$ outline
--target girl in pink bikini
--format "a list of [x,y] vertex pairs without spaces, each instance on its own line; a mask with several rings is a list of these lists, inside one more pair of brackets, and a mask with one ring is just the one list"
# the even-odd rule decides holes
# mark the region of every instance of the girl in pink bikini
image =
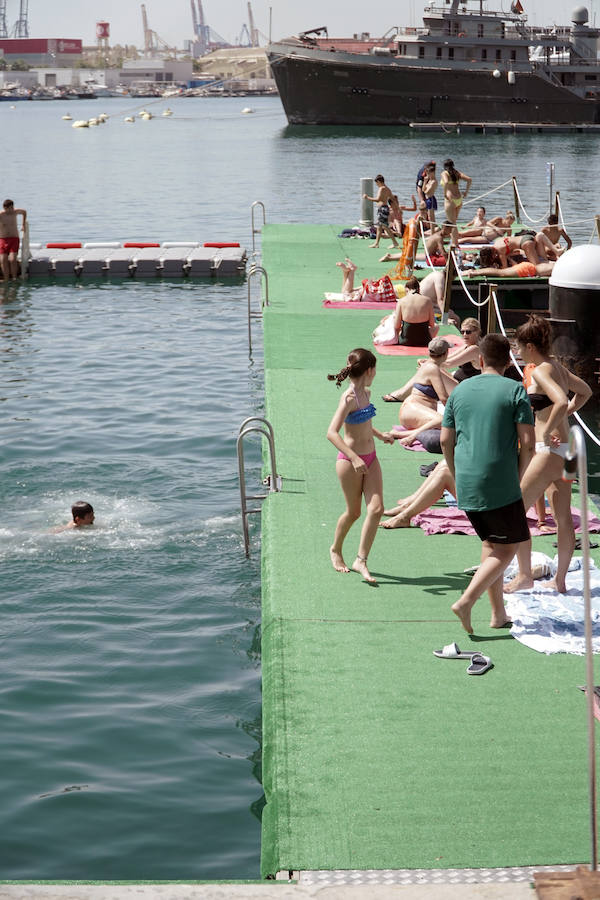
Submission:
[[[383,493],[381,468],[375,451],[374,436],[385,443],[393,444],[394,440],[392,434],[379,432],[371,422],[377,411],[370,401],[370,388],[375,376],[376,358],[369,350],[358,348],[349,353],[346,366],[335,375],[328,375],[328,380],[335,380],[339,388],[347,377],[350,381],[350,386],[343,394],[327,431],[327,439],[339,450],[336,465],[336,471],[346,500],[346,508],[337,522],[333,544],[330,549],[330,555],[334,570],[346,573],[350,571],[343,559],[342,548],[344,540],[352,525],[360,518],[363,494],[367,505],[367,514],[361,533],[359,548],[352,569],[362,575],[367,582],[376,583],[367,566],[367,558],[374,539],[383,510]],[[340,434],[343,426],[344,436]]]

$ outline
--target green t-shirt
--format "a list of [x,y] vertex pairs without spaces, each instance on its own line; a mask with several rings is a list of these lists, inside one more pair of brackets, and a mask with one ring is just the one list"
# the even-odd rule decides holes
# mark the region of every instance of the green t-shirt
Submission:
[[446,404],[442,425],[456,430],[455,462],[458,507],[465,510],[492,510],[517,501],[521,495],[518,471],[518,459],[517,424],[533,424],[533,413],[523,385],[499,375],[483,374],[464,380],[451,393]]

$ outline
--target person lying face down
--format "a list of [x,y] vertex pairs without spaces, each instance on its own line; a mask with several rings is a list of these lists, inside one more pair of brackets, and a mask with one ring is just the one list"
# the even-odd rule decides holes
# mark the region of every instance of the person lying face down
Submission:
[[497,250],[493,247],[486,247],[481,250],[479,256],[481,268],[472,270],[465,273],[465,277],[481,276],[522,278],[529,277],[548,277],[551,273],[555,264],[554,260],[535,263],[525,260],[504,266]]

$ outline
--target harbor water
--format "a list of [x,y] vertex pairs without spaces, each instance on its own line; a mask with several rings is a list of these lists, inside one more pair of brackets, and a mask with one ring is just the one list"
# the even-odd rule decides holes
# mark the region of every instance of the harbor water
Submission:
[[[0,465],[2,591],[0,628],[3,734],[0,776],[0,879],[200,880],[258,878],[261,806],[260,599],[259,521],[252,521],[252,557],[244,558],[239,509],[235,440],[243,418],[263,412],[260,328],[255,324],[253,354],[248,353],[245,281],[85,281],[49,280],[0,287],[1,444]],[[338,226],[356,225],[360,210],[360,178],[382,172],[403,203],[409,202],[420,164],[449,157],[473,179],[473,198],[517,175],[524,204],[533,220],[548,213],[547,162],[553,162],[566,220],[576,244],[591,239],[600,202],[596,178],[600,151],[594,135],[415,135],[404,129],[289,128],[278,98],[166,99],[145,106],[157,114],[151,121],[123,122],[146,101],[21,102],[0,104],[4,160],[3,194],[28,210],[31,240],[237,240],[251,250],[250,204],[262,199],[270,222],[333,223],[341,257],[352,254],[352,241],[337,239]],[[55,532],[75,499],[89,500],[97,513],[93,530]],[[512,207],[512,188],[483,198],[490,216]],[[77,130],[61,118],[68,109],[75,120],[107,112],[107,125]],[[258,444],[252,444],[248,453],[248,486],[255,488],[261,473]],[[594,477],[600,470],[600,459],[594,450],[589,461]],[[327,289],[338,290],[339,274],[335,269]],[[160,116],[168,104],[175,115]]]

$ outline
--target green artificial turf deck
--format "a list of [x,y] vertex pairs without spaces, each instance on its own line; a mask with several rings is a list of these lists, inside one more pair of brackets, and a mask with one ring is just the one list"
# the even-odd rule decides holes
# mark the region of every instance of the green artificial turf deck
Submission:
[[[378,276],[387,270],[367,241],[338,240],[336,226],[267,226],[263,232],[263,263],[269,274],[270,306],[264,314],[266,414],[275,429],[278,466],[284,490],[266,499],[262,515],[263,749],[266,804],[263,814],[262,877],[280,870],[493,867],[583,862],[589,858],[585,695],[576,688],[585,680],[584,659],[569,655],[542,656],[513,640],[508,632],[490,630],[488,597],[479,600],[472,615],[476,634],[470,639],[449,609],[468,581],[463,569],[480,561],[479,539],[458,535],[428,537],[417,528],[378,533],[368,562],[379,586],[368,586],[357,574],[337,575],[330,565],[328,551],[344,500],[335,473],[335,451],[325,437],[339,394],[326,375],[343,367],[349,349],[371,345],[371,332],[383,314],[377,310],[322,309],[323,291],[339,291],[341,276],[333,264],[348,253],[359,266],[358,277]],[[437,457],[375,442],[383,470],[386,505],[414,490],[422,482],[417,468]],[[379,356],[373,391],[379,429],[386,430],[396,423],[399,405],[382,403],[380,395],[401,385],[414,373],[415,357]],[[491,656],[496,666],[481,678],[466,676],[467,660],[437,660],[431,651],[453,641]],[[357,522],[346,540],[345,561],[354,559],[361,525]],[[534,538],[534,547],[554,556],[552,537]]]

